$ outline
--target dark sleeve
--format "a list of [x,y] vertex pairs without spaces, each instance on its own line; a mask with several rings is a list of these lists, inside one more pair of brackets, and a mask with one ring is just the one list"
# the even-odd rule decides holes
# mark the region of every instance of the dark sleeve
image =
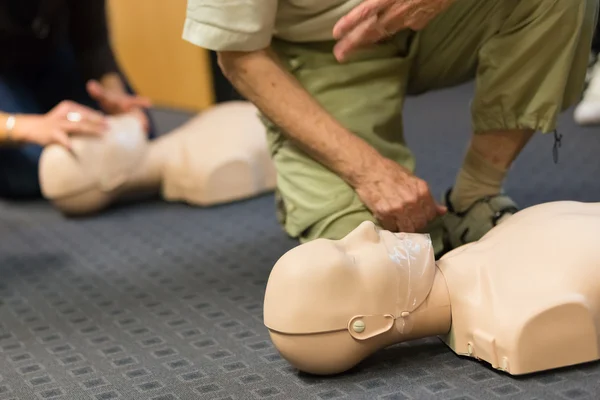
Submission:
[[82,70],[85,79],[98,79],[107,73],[114,72],[119,72],[115,58],[110,45],[108,33],[106,11],[106,5],[104,0],[67,0],[69,7],[70,20],[69,25],[69,35],[79,64]]

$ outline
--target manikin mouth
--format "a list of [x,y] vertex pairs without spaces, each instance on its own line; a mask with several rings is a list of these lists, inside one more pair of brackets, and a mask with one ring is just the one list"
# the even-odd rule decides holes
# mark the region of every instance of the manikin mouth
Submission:
[[384,231],[380,230],[379,233],[380,239],[386,248],[389,256],[392,261],[399,264],[405,262],[415,261],[419,256],[422,247],[420,243],[413,240],[405,233],[393,233],[389,231]]

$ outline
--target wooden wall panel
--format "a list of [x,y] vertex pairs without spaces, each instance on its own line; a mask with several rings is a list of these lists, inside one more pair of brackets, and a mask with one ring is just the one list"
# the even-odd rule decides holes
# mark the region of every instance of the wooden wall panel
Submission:
[[214,104],[213,80],[209,52],[183,40],[182,33],[186,10],[186,0],[108,0],[107,4],[112,44],[120,66],[127,75],[132,85],[139,94],[150,98],[156,106],[193,111],[199,111]]

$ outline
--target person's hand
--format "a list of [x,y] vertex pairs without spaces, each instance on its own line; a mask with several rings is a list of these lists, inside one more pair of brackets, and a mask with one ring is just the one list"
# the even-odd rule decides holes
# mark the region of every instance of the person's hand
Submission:
[[333,30],[333,36],[338,42],[334,49],[335,57],[342,63],[350,54],[363,47],[369,46],[389,37],[402,30],[409,29],[416,31],[423,29],[428,23],[442,11],[449,7],[454,0],[365,0],[338,21]]
[[75,135],[97,137],[101,136],[106,132],[108,125],[104,115],[92,109],[71,101],[63,101],[44,115],[27,114],[17,115],[12,137],[16,141],[26,143],[34,143],[43,146],[51,144],[60,144],[67,148],[71,148],[70,136]]
[[89,95],[96,100],[102,109],[106,114],[113,115],[128,113],[137,117],[140,121],[145,131],[149,130],[149,122],[144,109],[152,106],[150,100],[144,97],[131,95],[121,89],[117,89],[107,88],[99,82],[95,80],[90,80],[86,85]]
[[415,176],[409,171],[397,163],[389,159],[382,158],[373,163],[369,170],[361,176],[357,182],[353,185],[359,197],[380,223],[384,229],[396,232],[416,233],[422,230],[434,219],[439,215],[443,215],[448,210],[444,206],[437,204],[433,198],[427,183]]

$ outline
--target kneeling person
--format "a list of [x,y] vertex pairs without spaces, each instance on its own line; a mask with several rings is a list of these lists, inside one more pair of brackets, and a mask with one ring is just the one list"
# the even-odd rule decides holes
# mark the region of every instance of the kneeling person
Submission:
[[[342,17],[361,4],[362,0],[302,1],[282,0],[224,1],[189,0],[183,38],[195,44],[218,52],[221,69],[236,88],[262,111],[272,157],[276,166],[279,218],[287,233],[303,242],[318,238],[340,239],[366,219],[393,231],[430,232],[438,257],[444,250],[476,240],[517,209],[513,201],[502,193],[503,181],[513,162],[535,132],[554,132],[558,113],[576,103],[582,90],[598,5],[598,0],[528,0],[453,1],[420,31],[405,29],[339,62],[335,55],[334,26]],[[404,96],[459,84],[474,78],[478,84],[472,104],[473,136],[455,183],[441,205],[435,202],[426,182],[414,175],[415,158],[405,142],[401,127]],[[421,0],[423,7],[436,0]]]

